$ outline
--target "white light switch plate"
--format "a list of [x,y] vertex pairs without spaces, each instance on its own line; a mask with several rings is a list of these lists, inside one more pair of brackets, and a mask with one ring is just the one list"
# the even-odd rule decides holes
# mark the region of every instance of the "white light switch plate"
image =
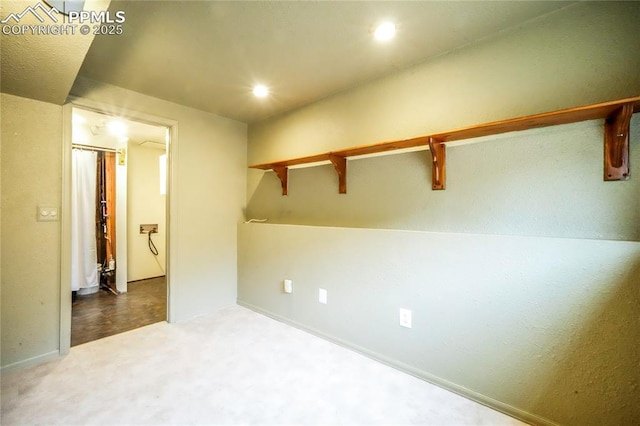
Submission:
[[58,207],[52,206],[37,206],[37,221],[59,221],[59,212]]
[[285,279],[283,282],[283,289],[284,293],[292,293],[292,280]]

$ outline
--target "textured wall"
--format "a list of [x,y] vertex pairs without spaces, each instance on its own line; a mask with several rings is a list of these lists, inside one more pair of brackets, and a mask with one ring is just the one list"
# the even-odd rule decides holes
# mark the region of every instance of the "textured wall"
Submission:
[[425,151],[348,161],[347,194],[338,194],[337,175],[331,165],[289,170],[289,196],[281,197],[280,182],[275,173],[256,171],[260,176],[247,204],[247,218],[267,218],[272,223],[425,230],[433,231],[587,238],[640,241],[640,125],[640,114],[634,114],[631,125],[631,179],[627,181],[603,182],[603,120],[597,120],[484,138],[473,144],[447,146],[447,190],[434,192],[431,188],[431,163],[429,153]]
[[[259,224],[244,224],[239,227],[239,276],[238,299],[242,303],[360,349],[425,378],[538,424],[552,422],[567,425],[635,425],[640,421],[640,377],[638,371],[640,328],[637,315],[640,310],[640,243],[530,237],[498,236]],[[413,329],[401,328],[398,323],[398,308],[413,310]],[[282,279],[293,279],[294,292],[289,295],[282,293]],[[328,289],[328,305],[318,304],[319,287]]]
[[36,222],[36,207],[40,205],[61,207],[62,110],[59,106],[9,95],[2,93],[1,98],[1,163],[2,183],[1,206],[2,213],[1,230],[2,259],[1,264],[2,295],[1,302],[1,360],[3,366],[33,358],[44,357],[57,353],[59,340],[60,292],[60,222]]

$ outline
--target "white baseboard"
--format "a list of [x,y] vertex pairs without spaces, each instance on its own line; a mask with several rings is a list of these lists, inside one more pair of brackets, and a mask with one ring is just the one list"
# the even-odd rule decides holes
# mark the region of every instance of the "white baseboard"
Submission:
[[343,340],[266,310],[254,305],[238,300],[237,304],[286,324],[292,326],[361,354],[403,372],[426,381],[434,385],[457,394],[478,403],[532,425],[551,426],[559,426],[558,424],[550,420],[522,410],[456,384],[411,366]]
[[5,374],[34,365],[47,361],[58,358],[60,354],[58,350],[56,350],[47,353],[30,358],[0,367],[0,374]]

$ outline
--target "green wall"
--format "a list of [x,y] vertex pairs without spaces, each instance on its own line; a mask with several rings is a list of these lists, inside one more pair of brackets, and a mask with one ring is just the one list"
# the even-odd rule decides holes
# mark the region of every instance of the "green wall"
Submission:
[[627,181],[603,182],[603,119],[484,138],[465,145],[447,144],[447,190],[434,192],[431,188],[431,162],[429,153],[424,151],[347,161],[347,194],[339,194],[337,175],[332,165],[289,170],[289,196],[281,196],[281,184],[274,172],[258,172],[261,176],[248,201],[247,218],[267,218],[270,223],[421,230],[430,231],[522,235],[640,241],[640,179],[636,169],[640,163],[640,114],[634,114],[631,125],[631,179]]
[[[635,425],[640,418],[640,387],[638,369],[640,328],[638,323],[640,276],[640,243],[558,238],[482,235],[265,224],[241,224],[239,230],[239,303],[341,343],[444,387],[534,424],[593,425]],[[409,330],[398,325],[399,308],[413,311],[413,327]],[[328,304],[318,304],[318,287],[328,290]],[[282,293],[283,279],[293,279],[293,294]]]
[[59,207],[61,203],[62,157],[62,107],[2,93],[1,98],[1,148],[2,192],[1,207],[2,211],[1,230],[2,237],[1,282],[2,287],[1,326],[1,359],[3,367],[18,362],[35,362],[57,356],[59,344],[60,290],[60,222],[36,222],[36,209],[38,205]]
[[[460,393],[536,424],[635,424],[640,421],[637,366],[640,326],[638,322],[640,274],[640,180],[635,165],[640,164],[640,119],[637,113],[632,119],[631,180],[623,182],[603,182],[603,122],[597,120],[478,139],[447,147],[447,190],[430,191],[430,161],[426,151],[355,160],[348,162],[348,194],[338,195],[336,174],[330,165],[289,170],[289,196],[281,197],[279,180],[270,172],[249,170],[246,218],[269,219],[269,225],[240,225],[238,301],[243,304],[345,344]],[[582,2],[417,66],[326,99],[286,115],[249,126],[248,164],[278,160],[370,143],[449,130],[484,122],[640,95],[640,2]],[[397,317],[400,307],[414,309],[414,329],[399,328]],[[294,279],[294,295],[281,293],[282,279]],[[317,303],[318,287],[329,289],[329,305]]]

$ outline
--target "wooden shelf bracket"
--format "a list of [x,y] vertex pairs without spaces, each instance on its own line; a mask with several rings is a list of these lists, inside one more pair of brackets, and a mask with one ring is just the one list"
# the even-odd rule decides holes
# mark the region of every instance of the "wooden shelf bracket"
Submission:
[[339,185],[339,194],[346,194],[347,190],[346,180],[347,176],[347,167],[346,169],[347,162],[346,157],[332,154],[329,154],[329,159],[333,165],[338,175]]
[[280,180],[282,185],[282,195],[284,196],[288,195],[288,167],[282,166],[274,166],[272,169],[276,174]]
[[432,160],[432,190],[444,190],[446,187],[446,150],[445,143],[430,136],[428,144]]
[[630,175],[629,162],[629,143],[630,121],[635,106],[631,103],[626,103],[605,119],[604,156],[604,180],[609,181],[628,180]]

